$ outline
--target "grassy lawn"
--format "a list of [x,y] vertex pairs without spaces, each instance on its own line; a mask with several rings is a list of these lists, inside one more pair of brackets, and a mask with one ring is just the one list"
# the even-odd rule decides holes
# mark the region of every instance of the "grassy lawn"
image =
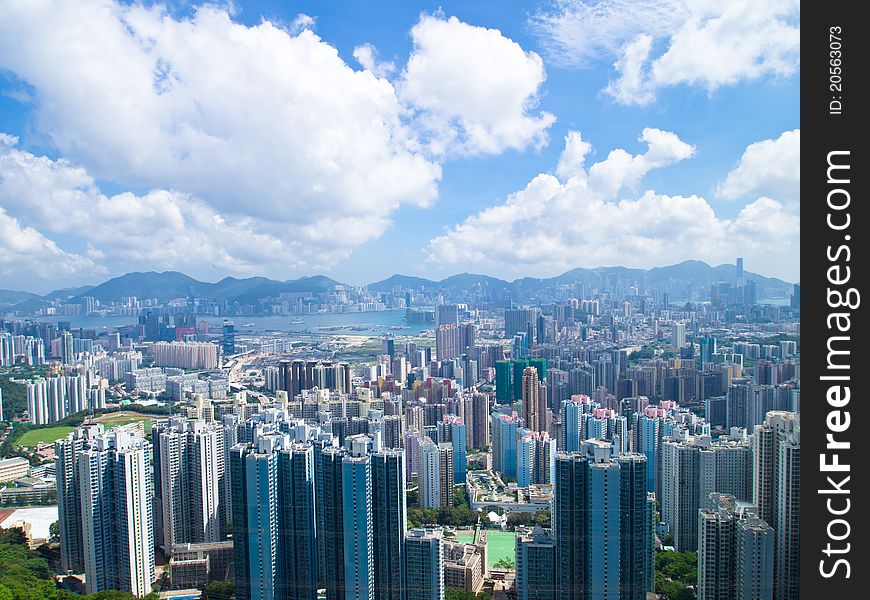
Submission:
[[52,443],[57,440],[64,437],[75,429],[69,426],[54,427],[32,430],[25,433],[15,444],[15,446],[25,446],[29,447],[34,446],[41,442],[48,443]]
[[[487,562],[490,569],[495,567],[495,564],[501,559],[505,557],[515,561],[515,533],[511,532],[490,530],[486,530],[487,540]],[[459,533],[456,537],[457,540],[464,543],[472,543],[473,534]]]

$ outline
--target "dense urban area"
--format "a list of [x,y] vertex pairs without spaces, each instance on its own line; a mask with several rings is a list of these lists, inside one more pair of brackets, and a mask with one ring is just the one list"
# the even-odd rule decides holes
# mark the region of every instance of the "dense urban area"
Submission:
[[47,294],[0,293],[0,598],[176,598],[182,600],[410,599],[795,600],[799,599],[800,287],[744,271],[742,258],[714,268],[694,261],[657,269],[579,269],[554,278],[507,281],[467,273],[439,281],[400,276],[359,288],[318,276],[283,282],[259,278],[203,283],[178,273],[132,273],[89,287]]

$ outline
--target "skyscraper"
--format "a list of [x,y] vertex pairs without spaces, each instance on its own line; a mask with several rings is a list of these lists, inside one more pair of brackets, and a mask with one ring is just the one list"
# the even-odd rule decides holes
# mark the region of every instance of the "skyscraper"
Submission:
[[453,324],[445,324],[437,327],[435,332],[436,346],[436,356],[439,361],[449,360],[460,356],[462,352],[460,348],[459,329],[457,325]]
[[226,513],[222,504],[225,481],[223,444],[224,434],[221,427],[201,421],[172,418],[168,424],[154,428],[152,436],[155,449],[154,479],[156,496],[155,503],[161,522],[162,539],[157,541],[171,554],[176,544],[216,542],[222,539],[226,528]]
[[233,321],[224,320],[222,327],[222,349],[224,356],[235,354],[236,350],[235,345],[235,329]]
[[315,506],[314,447],[310,444],[295,443],[279,452],[279,500],[280,587],[286,600],[308,600],[316,597],[318,585],[318,559],[316,533]]
[[233,532],[237,598],[272,600],[279,598],[299,600],[315,597],[318,584],[315,508],[314,448],[311,444],[292,443],[287,435],[276,433],[258,435],[254,443],[237,444],[230,451],[231,480],[233,488]]
[[556,445],[546,432],[534,432],[527,429],[520,429],[518,433],[517,448],[517,486],[522,487],[527,487],[532,484],[547,484],[552,483]]
[[420,445],[420,472],[418,476],[420,504],[422,508],[439,508],[441,499],[440,454],[437,444],[427,438]]
[[650,500],[647,495],[645,456],[637,454],[622,454],[614,456],[612,445],[602,440],[590,440],[583,443],[582,451],[577,453],[556,453],[556,479],[553,504],[553,516],[556,562],[555,577],[557,598],[576,599],[600,598],[619,600],[642,600],[652,588],[653,523],[651,519]]
[[515,411],[509,415],[504,413],[494,412],[491,417],[493,469],[508,478],[516,478],[517,450],[517,441],[520,418]]
[[505,309],[505,337],[510,339],[517,333],[524,333],[528,331],[530,327],[534,328],[536,324],[537,309]]
[[405,539],[406,581],[406,600],[444,600],[444,556],[442,530],[411,529]]
[[495,362],[496,378],[496,399],[499,404],[509,404],[513,399],[513,393],[512,378],[513,374],[511,361],[507,360],[499,360]]
[[323,555],[325,560],[324,579],[320,586],[327,588],[327,600],[345,600],[344,517],[344,496],[343,459],[346,453],[343,449],[328,447],[322,451],[320,464],[322,468],[322,494],[318,495],[318,513],[323,515],[323,534],[318,541],[323,544]]
[[454,504],[453,492],[455,479],[454,470],[454,452],[452,443],[437,443],[439,458],[439,489],[440,497],[439,506],[449,507]]
[[90,438],[103,433],[103,426],[98,424],[90,426],[80,427],[55,443],[55,453],[57,457],[56,470],[56,478],[60,532],[61,568],[66,571],[74,573],[83,572],[85,563],[82,526],[82,511],[78,465],[79,457],[86,448]]
[[799,553],[800,533],[799,525],[800,511],[800,413],[773,411],[768,413],[764,423],[755,427],[753,435],[753,502],[758,508],[759,516],[775,530],[774,578],[774,600],[797,600],[800,593]]
[[155,577],[153,518],[151,510],[152,482],[150,474],[150,446],[135,428],[120,427],[93,439],[89,448],[82,451],[78,459],[79,490],[82,508],[82,534],[86,583],[85,590],[89,594],[110,590],[130,591],[134,596],[142,597],[150,593]]
[[556,569],[556,542],[550,531],[535,527],[534,529],[522,528],[517,528],[516,535],[516,587],[518,600],[554,600],[556,596],[556,583],[553,575]]
[[372,481],[371,458],[363,449],[355,447],[350,455],[346,455],[342,460],[343,497],[344,573],[344,599],[349,600],[374,600],[374,557],[372,499],[371,495]]
[[524,426],[533,431],[547,431],[548,427],[546,396],[545,389],[540,384],[537,368],[531,366],[524,369],[521,383],[522,389],[522,413]]
[[435,306],[435,325],[436,329],[443,325],[457,325],[459,321],[458,305],[454,304],[439,304]]
[[578,453],[558,453],[555,460],[556,466],[556,480],[554,490],[552,522],[556,548],[555,553],[556,562],[555,575],[556,598],[560,600],[586,600],[588,593],[587,557],[588,537],[587,513],[581,508],[585,504],[588,470],[586,457]]
[[673,322],[671,329],[671,344],[674,348],[679,349],[686,345],[686,327],[685,323],[679,322]]
[[708,496],[705,506],[699,511],[698,573],[697,600],[773,600],[774,533],[772,528],[757,516],[755,507],[747,503],[741,503],[734,496],[716,493]]
[[699,446],[665,437],[661,446],[661,486],[662,520],[667,523],[674,537],[674,546],[678,552],[696,551],[698,539],[697,532],[700,484],[700,463]]
[[377,452],[371,455],[374,552],[374,600],[402,600],[405,578],[404,536],[407,530],[407,515],[405,485],[405,460],[404,453],[400,448]]
[[449,431],[449,438],[452,445],[453,463],[453,483],[460,483],[464,484],[466,482],[467,458],[467,444],[466,425],[461,417],[454,415],[444,415],[445,423],[448,427]]

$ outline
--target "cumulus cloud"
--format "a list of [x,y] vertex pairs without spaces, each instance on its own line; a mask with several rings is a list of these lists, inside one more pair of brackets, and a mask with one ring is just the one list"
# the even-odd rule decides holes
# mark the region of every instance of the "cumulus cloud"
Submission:
[[0,25],[0,64],[31,84],[39,97],[34,119],[63,155],[85,166],[96,177],[141,187],[172,187],[206,199],[219,210],[232,212],[242,207],[254,217],[282,220],[302,227],[323,219],[375,213],[383,218],[404,203],[426,206],[435,199],[441,167],[416,152],[416,142],[401,118],[403,110],[390,83],[365,71],[355,71],[343,62],[337,51],[307,28],[294,35],[266,21],[252,27],[233,22],[225,11],[210,5],[200,7],[190,19],[175,19],[159,6],[124,5],[106,1],[22,3],[7,11]]
[[744,198],[748,196],[768,196],[797,207],[800,197],[800,129],[783,132],[777,139],[768,139],[751,144],[746,148],[737,165],[717,188],[716,192],[719,197],[732,200]]
[[714,264],[730,261],[737,255],[746,256],[765,271],[796,279],[798,271],[790,272],[799,244],[799,217],[781,202],[763,197],[743,207],[735,219],[722,218],[701,195],[673,196],[648,190],[630,199],[619,195],[629,180],[637,186],[643,173],[689,158],[695,150],[670,132],[647,128],[640,137],[649,145],[646,153],[632,156],[623,150],[614,150],[604,160],[584,169],[583,161],[591,148],[576,131],[569,134],[555,175],[543,173],[533,178],[525,188],[510,195],[504,203],[476,213],[430,241],[426,249],[432,264],[473,263],[509,277],[526,273],[532,265],[539,275],[553,275],[577,266],[621,265],[644,268],[698,258]]
[[427,136],[430,149],[437,155],[452,148],[466,154],[493,154],[508,149],[521,149],[531,144],[540,146],[546,142],[546,132],[556,118],[546,111],[535,114],[541,86],[546,78],[542,58],[533,52],[527,52],[518,44],[497,30],[465,24],[454,17],[445,19],[438,16],[423,15],[411,31],[414,48],[398,84],[400,97],[418,112],[418,124]]
[[379,57],[377,49],[371,44],[366,43],[355,48],[353,52],[353,56],[363,68],[371,72],[377,77],[385,77],[393,73],[396,69],[395,63],[387,61],[382,61]]
[[[13,73],[30,91],[33,129],[62,160],[49,160],[6,143],[6,208],[49,232],[95,236],[88,256],[140,260],[150,253],[156,263],[179,268],[202,252],[202,261],[241,273],[260,260],[306,271],[331,267],[360,244],[380,236],[390,227],[392,215],[402,206],[428,207],[436,202],[442,162],[458,155],[495,153],[544,143],[552,115],[534,110],[545,75],[541,59],[494,30],[466,25],[457,20],[423,15],[411,33],[415,48],[402,72],[365,43],[353,52],[362,69],[349,67],[334,48],[312,31],[315,20],[304,13],[285,26],[265,21],[250,27],[235,21],[227,9],[205,3],[183,18],[159,5],[126,4],[115,0],[61,0],[9,3],[0,22],[0,68]],[[108,181],[123,189],[154,190],[144,194],[104,195],[93,180]],[[116,226],[117,253],[99,236]],[[66,219],[48,218],[56,208],[65,211]],[[161,240],[145,247],[145,231]],[[161,227],[183,239],[154,234]]]
[[718,88],[764,77],[785,77],[797,72],[799,64],[799,2],[795,0],[776,0],[761,3],[750,0],[735,0],[723,3],[710,0],[666,0],[659,2],[616,0],[558,0],[550,10],[539,13],[532,21],[551,57],[562,64],[584,66],[594,58],[615,57],[615,77],[605,90],[622,104],[648,104],[654,100],[658,89],[678,85],[695,85],[712,92]]
[[0,274],[4,277],[27,273],[29,277],[35,277],[43,279],[72,274],[89,274],[96,269],[94,262],[87,257],[61,250],[57,244],[32,227],[23,226],[18,220],[7,214],[4,208],[0,206]]
[[[322,223],[294,236],[286,236],[270,222],[253,218],[236,218],[231,221],[200,200],[184,192],[156,189],[141,195],[126,192],[111,196],[102,193],[93,178],[86,170],[63,159],[55,160],[18,149],[14,137],[0,135],[0,205],[19,216],[16,220],[5,214],[5,228],[17,227],[21,231],[3,237],[8,244],[10,239],[28,239],[27,248],[31,254],[46,261],[56,275],[65,269],[67,274],[98,267],[100,272],[106,272],[108,259],[116,268],[182,268],[199,275],[230,272],[236,274],[284,273],[297,267],[313,264],[325,267],[342,256],[357,242],[375,233],[366,230],[366,225],[376,229],[386,224],[376,221],[362,222],[362,227],[351,228],[339,223]],[[86,257],[60,251],[56,243],[30,227],[21,227],[19,219],[48,233],[86,241]],[[339,240],[331,239],[325,244],[319,230],[331,230],[337,227],[347,231],[349,240],[343,247]]]

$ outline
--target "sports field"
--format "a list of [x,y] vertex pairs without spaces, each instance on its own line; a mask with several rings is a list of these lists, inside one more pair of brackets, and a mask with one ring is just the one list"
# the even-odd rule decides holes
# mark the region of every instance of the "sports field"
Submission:
[[[487,546],[487,558],[488,568],[492,569],[499,560],[503,558],[507,558],[515,562],[515,533],[495,530],[481,530],[479,535],[486,534]],[[474,535],[469,533],[460,533],[455,536],[458,541],[466,543],[473,543]]]
[[40,443],[52,443],[64,437],[69,433],[75,429],[69,426],[58,426],[32,430],[25,433],[22,436],[14,445],[18,446],[33,447]]
[[145,434],[150,433],[152,419],[150,415],[128,411],[121,411],[119,412],[114,412],[99,416],[95,420],[103,424],[106,429],[131,423],[141,421],[143,424]]

